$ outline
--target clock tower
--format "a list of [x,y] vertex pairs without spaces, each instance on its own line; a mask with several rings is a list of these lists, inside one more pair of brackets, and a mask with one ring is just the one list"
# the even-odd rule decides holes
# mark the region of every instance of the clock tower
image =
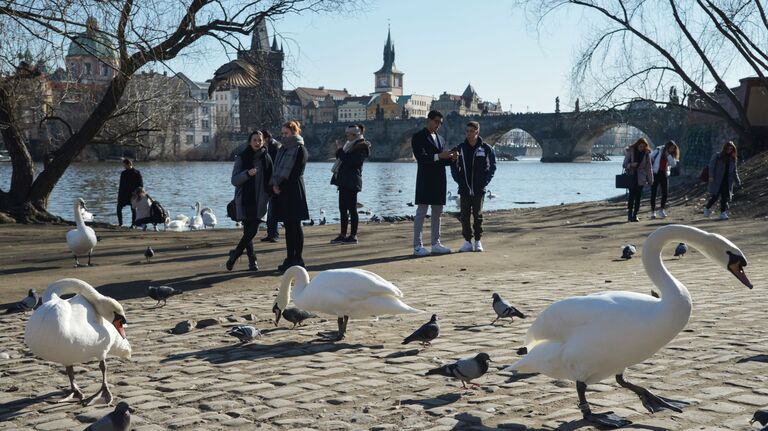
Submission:
[[403,93],[403,73],[396,68],[395,63],[395,48],[392,42],[389,29],[386,43],[384,47],[383,56],[383,65],[379,70],[375,72],[375,93],[381,93],[388,92],[395,96],[401,96]]

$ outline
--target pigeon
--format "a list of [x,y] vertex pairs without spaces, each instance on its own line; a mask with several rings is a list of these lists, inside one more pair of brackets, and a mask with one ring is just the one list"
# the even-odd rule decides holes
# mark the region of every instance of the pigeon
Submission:
[[757,410],[750,421],[750,425],[754,423],[755,422],[759,422],[761,426],[765,426],[768,422],[768,411],[764,410]]
[[17,313],[31,311],[37,306],[40,301],[39,295],[37,293],[35,289],[29,289],[27,296],[19,302],[11,306],[6,310],[5,314]]
[[676,248],[675,251],[674,256],[677,257],[682,257],[688,250],[688,246],[684,243],[679,243]]
[[252,326],[246,325],[242,325],[231,328],[226,334],[235,337],[239,339],[241,343],[245,343],[254,339],[261,336],[261,334],[259,330]]
[[492,297],[493,299],[493,308],[497,315],[497,318],[490,324],[494,324],[498,319],[508,317],[512,320],[514,316],[524,319],[526,316],[510,304],[500,297],[497,293],[493,293]]
[[622,250],[622,254],[621,258],[624,259],[631,259],[634,254],[636,254],[636,248],[633,244],[629,244],[625,246],[624,246]]
[[323,225],[327,224],[327,222],[326,217],[322,217],[324,218],[320,219],[319,225]]
[[168,286],[149,286],[147,289],[147,293],[149,297],[153,299],[158,301],[156,306],[159,306],[161,301],[163,302],[163,306],[165,306],[168,298],[172,296],[182,294],[184,291]]
[[130,430],[131,414],[132,410],[127,402],[123,401],[118,403],[114,410],[89,426],[83,431],[126,431]]
[[144,255],[148,264],[151,260],[151,258],[155,256],[155,253],[151,246],[148,246],[144,253]]
[[235,87],[256,87],[259,83],[259,72],[255,66],[243,60],[237,59],[224,64],[214,72],[214,77],[211,79],[208,91],[209,98],[218,88],[228,85]]
[[437,315],[433,314],[429,322],[426,323],[410,335],[403,340],[402,344],[404,345],[414,341],[418,341],[424,346],[431,345],[431,341],[439,336],[439,325],[437,322]]
[[317,315],[307,311],[297,308],[293,307],[285,309],[282,313],[282,317],[293,324],[292,329],[296,327],[297,325],[301,326],[302,322],[307,319],[319,317]]
[[461,380],[463,388],[467,389],[466,382],[476,387],[480,386],[470,382],[484,375],[488,370],[491,359],[487,353],[480,353],[475,356],[461,359],[454,363],[446,365],[427,371],[426,375],[440,375],[448,377],[452,377]]

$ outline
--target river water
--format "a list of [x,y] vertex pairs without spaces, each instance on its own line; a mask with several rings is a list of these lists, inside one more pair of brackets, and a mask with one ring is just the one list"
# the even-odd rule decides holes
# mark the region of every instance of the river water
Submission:
[[[606,162],[582,163],[540,163],[538,159],[523,159],[519,161],[498,162],[496,174],[489,188],[496,197],[492,199],[486,198],[484,208],[490,210],[540,206],[604,199],[621,193],[614,187],[614,175],[621,172],[620,159]],[[232,162],[148,162],[136,164],[144,179],[145,188],[152,197],[160,201],[173,217],[178,214],[193,215],[195,211],[191,207],[197,201],[213,209],[217,216],[220,227],[231,228],[236,225],[226,217],[225,206],[233,197],[234,189],[230,183]],[[116,196],[122,164],[118,162],[73,163],[54,189],[49,204],[50,211],[67,219],[73,220],[73,199],[82,197],[97,221],[116,223]],[[416,163],[371,163],[364,164],[364,185],[358,199],[370,213],[385,216],[413,214],[416,209],[407,205],[414,201]],[[332,163],[314,162],[307,165],[305,177],[310,215],[316,222],[324,216],[329,223],[338,223],[338,206],[336,187],[329,184]],[[11,173],[10,163],[0,163],[0,188],[6,191],[9,186]],[[448,200],[446,211],[459,211],[456,202]],[[456,194],[457,187],[448,173],[449,190]],[[124,208],[124,220],[130,220],[129,208]],[[369,219],[371,215],[361,215],[361,221]]]

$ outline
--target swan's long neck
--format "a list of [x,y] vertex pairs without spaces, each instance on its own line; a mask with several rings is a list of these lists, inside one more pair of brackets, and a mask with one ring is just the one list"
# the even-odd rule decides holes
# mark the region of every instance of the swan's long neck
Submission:
[[44,303],[50,300],[55,296],[60,297],[67,294],[73,294],[80,295],[88,301],[100,315],[109,320],[112,319],[114,310],[121,306],[113,299],[105,296],[101,294],[89,284],[81,280],[73,278],[66,278],[57,281],[48,286],[43,296]]
[[196,216],[200,216],[201,214],[201,206],[200,202],[196,202]]
[[80,212],[81,205],[79,201],[76,201],[74,205],[74,216],[75,220],[78,230],[83,230],[85,226],[83,220],[81,210]]
[[303,290],[309,283],[309,276],[305,269],[299,266],[295,266],[290,268],[284,273],[276,302],[278,306],[281,310],[285,310],[290,302],[291,292],[291,282],[295,281],[295,294],[300,295]]

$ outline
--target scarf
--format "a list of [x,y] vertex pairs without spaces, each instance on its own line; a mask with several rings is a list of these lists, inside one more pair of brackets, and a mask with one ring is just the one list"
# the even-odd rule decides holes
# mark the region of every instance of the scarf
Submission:
[[284,138],[281,142],[282,146],[278,151],[274,164],[271,185],[278,186],[289,177],[294,167],[300,147],[304,144],[302,136],[297,135]]

